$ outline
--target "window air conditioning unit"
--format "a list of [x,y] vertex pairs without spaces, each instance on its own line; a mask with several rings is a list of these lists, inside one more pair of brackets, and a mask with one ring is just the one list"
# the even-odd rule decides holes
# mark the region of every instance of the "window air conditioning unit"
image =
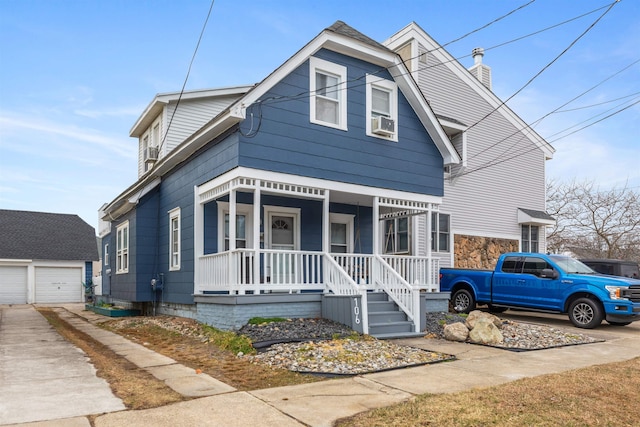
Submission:
[[387,136],[392,136],[395,132],[395,121],[390,118],[382,116],[374,117],[373,120],[372,132],[376,134]]
[[148,147],[144,152],[144,161],[147,162],[153,162],[157,160],[158,158],[158,148],[156,147]]

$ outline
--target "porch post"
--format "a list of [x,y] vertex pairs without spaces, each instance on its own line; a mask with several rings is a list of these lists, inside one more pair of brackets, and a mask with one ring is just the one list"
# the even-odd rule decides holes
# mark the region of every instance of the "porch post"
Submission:
[[325,189],[325,193],[323,201],[323,213],[322,222],[323,220],[322,229],[322,251],[325,253],[330,253],[330,236],[331,232],[330,227],[330,209],[329,207],[330,191]]
[[201,293],[200,288],[199,275],[201,259],[200,258],[204,255],[203,242],[204,238],[203,233],[204,233],[203,224],[203,206],[199,201],[198,187],[194,186],[194,237],[194,293]]
[[433,272],[432,247],[433,243],[432,226],[433,228],[432,220],[433,204],[428,204],[428,210],[426,213],[426,225],[427,231],[426,242],[426,253],[427,259],[426,284],[430,292],[433,288],[433,284],[432,282]]
[[373,225],[372,231],[373,241],[373,254],[376,255],[380,254],[380,248],[379,244],[380,240],[379,231],[380,230],[379,223],[379,197],[374,195],[373,202],[373,211],[372,215]]
[[237,213],[236,198],[236,190],[231,187],[229,194],[229,253],[228,276],[230,280],[230,284],[233,289],[238,283],[237,276],[238,272],[237,269],[239,265],[235,265],[234,260],[234,252],[236,249],[236,217]]
[[256,288],[256,292],[259,292],[260,284],[260,226],[260,207],[261,195],[260,180],[256,180],[253,199],[253,247],[254,251],[253,262],[253,274],[251,279]]

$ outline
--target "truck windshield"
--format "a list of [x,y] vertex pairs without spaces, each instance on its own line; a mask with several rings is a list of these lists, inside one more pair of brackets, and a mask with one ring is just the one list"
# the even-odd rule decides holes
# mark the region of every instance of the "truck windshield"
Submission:
[[573,258],[567,256],[557,255],[550,255],[550,257],[557,265],[561,270],[567,274],[596,274],[593,270],[581,262]]

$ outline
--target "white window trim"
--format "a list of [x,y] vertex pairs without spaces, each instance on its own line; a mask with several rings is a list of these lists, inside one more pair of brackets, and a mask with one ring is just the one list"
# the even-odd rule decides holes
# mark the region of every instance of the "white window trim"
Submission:
[[[169,216],[169,271],[177,271],[181,269],[181,209],[178,207],[173,209],[168,212]],[[177,219],[178,224],[177,251],[177,261],[174,265],[174,254],[173,249],[174,245],[173,236],[173,221]]]
[[[414,242],[416,240],[413,235],[416,225],[414,221],[414,217],[410,216],[408,217],[402,217],[388,218],[384,220],[380,221],[379,227],[381,239],[381,244],[380,253],[384,255],[409,255],[414,254],[416,250]],[[408,240],[407,247],[407,251],[402,251],[386,252],[386,221],[393,220],[397,225],[397,221],[402,218],[406,218],[408,227],[407,234]],[[397,226],[396,228],[396,235],[397,233]]]
[[[347,131],[347,87],[346,83],[347,75],[347,68],[343,66],[321,59],[314,57],[310,57],[309,61],[310,85],[310,121],[313,123],[342,130]],[[323,121],[316,118],[316,72],[321,72],[326,74],[335,75],[340,80],[336,89],[338,97],[338,106],[339,110],[338,117],[338,124]]]
[[265,247],[271,248],[271,226],[272,216],[276,215],[290,216],[294,216],[294,250],[300,250],[301,243],[300,236],[301,225],[300,222],[300,208],[293,208],[277,206],[264,205],[264,216],[265,220],[264,222],[265,226],[264,227]]
[[109,265],[109,245],[107,242],[104,246],[103,255],[104,261],[104,265],[107,266]]
[[[520,251],[529,253],[540,253],[542,248],[541,241],[541,234],[544,230],[544,227],[534,223],[521,223],[520,226],[520,236],[519,240],[520,242]],[[528,235],[528,240],[529,248],[525,251],[523,245],[524,247],[524,242],[522,238],[522,230],[523,226],[529,226]],[[532,241],[531,236],[531,227],[537,227],[538,235],[537,240]],[[532,251],[531,247],[533,242],[537,243],[537,251]]]
[[[130,234],[129,221],[125,221],[116,228],[116,274],[121,274],[128,273],[128,269],[130,260],[129,246],[130,240]],[[119,246],[120,240],[118,234],[126,228],[126,250],[124,250]],[[118,261],[122,256],[123,258],[126,254],[126,265]]]
[[[253,206],[245,204],[236,204],[236,215],[245,215],[245,235],[247,249],[253,249]],[[229,213],[229,202],[217,202],[218,208],[218,252],[224,252],[225,245],[224,244],[225,239],[224,230],[225,222],[224,224],[225,215]]]
[[[398,142],[398,90],[395,82],[372,75],[366,75],[366,135],[382,139],[384,140]],[[395,124],[395,131],[392,135],[388,136],[372,133],[372,126],[373,117],[372,110],[372,88],[377,88],[386,91],[390,93],[390,119],[394,120]]]
[[[330,224],[337,223],[342,224],[346,224],[347,244],[347,253],[353,253],[354,239],[354,215],[346,214],[334,213],[330,213]],[[331,233],[331,230],[328,231]]]
[[[429,231],[432,246],[430,250],[434,253],[439,253],[444,254],[452,252],[453,244],[451,226],[451,214],[446,213],[442,212],[432,212],[432,215],[435,215],[435,222],[432,217],[431,223],[432,227],[435,227],[435,240],[433,239],[432,230]],[[449,223],[448,240],[448,250],[441,250],[439,243],[440,241],[440,234],[444,234],[440,230],[440,225],[439,220],[441,215],[445,215],[449,217],[448,225]],[[435,248],[432,247],[435,245]]]

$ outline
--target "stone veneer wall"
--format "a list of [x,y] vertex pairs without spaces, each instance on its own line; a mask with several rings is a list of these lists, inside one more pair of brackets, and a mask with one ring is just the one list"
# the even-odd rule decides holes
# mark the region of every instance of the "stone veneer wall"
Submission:
[[517,252],[519,249],[519,241],[517,240],[464,235],[454,235],[454,242],[455,251],[454,256],[454,264],[455,268],[494,269],[500,255],[507,252]]

